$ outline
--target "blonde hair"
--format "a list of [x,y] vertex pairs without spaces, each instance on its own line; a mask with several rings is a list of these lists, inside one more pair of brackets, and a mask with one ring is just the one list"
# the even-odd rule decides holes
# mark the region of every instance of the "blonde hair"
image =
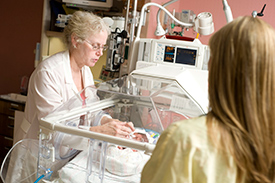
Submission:
[[103,21],[103,19],[96,15],[90,12],[82,11],[77,11],[75,12],[74,12],[72,17],[69,19],[68,24],[65,28],[64,31],[64,41],[68,48],[71,46],[71,36],[73,33],[77,37],[79,41],[83,41],[88,37],[92,35],[98,34],[101,31],[106,31],[109,36],[110,32],[110,29],[107,24]]
[[221,139],[220,146],[232,154],[237,165],[238,178],[238,182],[244,179],[247,182],[274,182],[274,177],[275,171],[274,166],[275,148],[275,32],[272,27],[260,19],[246,16],[248,17],[239,17],[216,32],[211,38],[209,43],[211,52],[209,67],[209,100],[211,110],[207,117],[207,122],[208,126],[216,126],[208,124],[217,124]]

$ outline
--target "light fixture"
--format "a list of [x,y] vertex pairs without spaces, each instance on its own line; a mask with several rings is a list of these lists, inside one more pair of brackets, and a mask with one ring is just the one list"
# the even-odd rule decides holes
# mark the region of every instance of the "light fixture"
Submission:
[[200,34],[203,35],[209,35],[213,33],[214,31],[214,25],[213,21],[212,14],[208,12],[203,12],[201,13],[196,17],[195,22],[194,30]]
[[163,28],[160,22],[158,22],[157,25],[155,32],[155,35],[158,36],[162,36],[166,34],[166,32]]
[[231,9],[227,2],[227,0],[223,0],[223,10],[224,10],[227,22],[228,23],[232,21],[233,19],[233,17]]

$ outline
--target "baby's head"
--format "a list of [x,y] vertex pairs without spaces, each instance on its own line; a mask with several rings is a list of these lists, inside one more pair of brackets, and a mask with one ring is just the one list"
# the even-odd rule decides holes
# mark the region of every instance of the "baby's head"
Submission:
[[132,139],[142,142],[149,142],[147,137],[146,134],[135,132],[132,134]]
[[141,142],[146,142],[156,144],[157,141],[159,137],[159,133],[156,132],[151,130],[140,128],[135,128],[135,131],[130,134],[130,138]]

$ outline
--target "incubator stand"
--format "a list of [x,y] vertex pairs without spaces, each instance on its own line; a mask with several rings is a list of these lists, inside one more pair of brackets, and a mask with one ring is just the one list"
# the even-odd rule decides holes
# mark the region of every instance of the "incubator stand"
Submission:
[[[77,94],[66,103],[44,118],[41,119],[40,124],[39,152],[36,158],[38,168],[34,180],[44,182],[67,182],[62,179],[76,182],[71,180],[78,175],[79,182],[98,182],[102,183],[115,182],[140,182],[140,174],[144,165],[149,158],[142,160],[143,164],[139,161],[139,166],[131,165],[135,170],[125,175],[117,173],[117,170],[111,171],[110,166],[109,147],[124,147],[136,150],[149,157],[154,148],[157,138],[168,125],[176,121],[183,120],[204,114],[196,102],[191,98],[192,94],[187,94],[177,82],[161,79],[156,80],[150,77],[130,75],[101,84],[98,88],[88,87],[84,89],[81,93]],[[144,130],[153,138],[148,142],[143,142],[96,133],[88,130],[90,126],[100,125],[100,119],[104,116],[108,116],[121,121],[132,122],[136,128]],[[68,171],[66,175],[64,170],[69,167]],[[86,97],[85,101],[81,99],[84,95]],[[121,169],[124,165],[117,165]],[[17,182],[23,178],[19,176]],[[7,173],[3,176],[5,181],[5,179]]]

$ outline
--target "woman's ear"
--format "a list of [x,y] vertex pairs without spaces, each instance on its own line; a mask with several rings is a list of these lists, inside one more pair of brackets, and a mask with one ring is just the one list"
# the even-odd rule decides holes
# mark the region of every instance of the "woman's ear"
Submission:
[[75,34],[74,32],[71,36],[71,42],[73,47],[76,47],[77,42],[79,42],[78,38]]

